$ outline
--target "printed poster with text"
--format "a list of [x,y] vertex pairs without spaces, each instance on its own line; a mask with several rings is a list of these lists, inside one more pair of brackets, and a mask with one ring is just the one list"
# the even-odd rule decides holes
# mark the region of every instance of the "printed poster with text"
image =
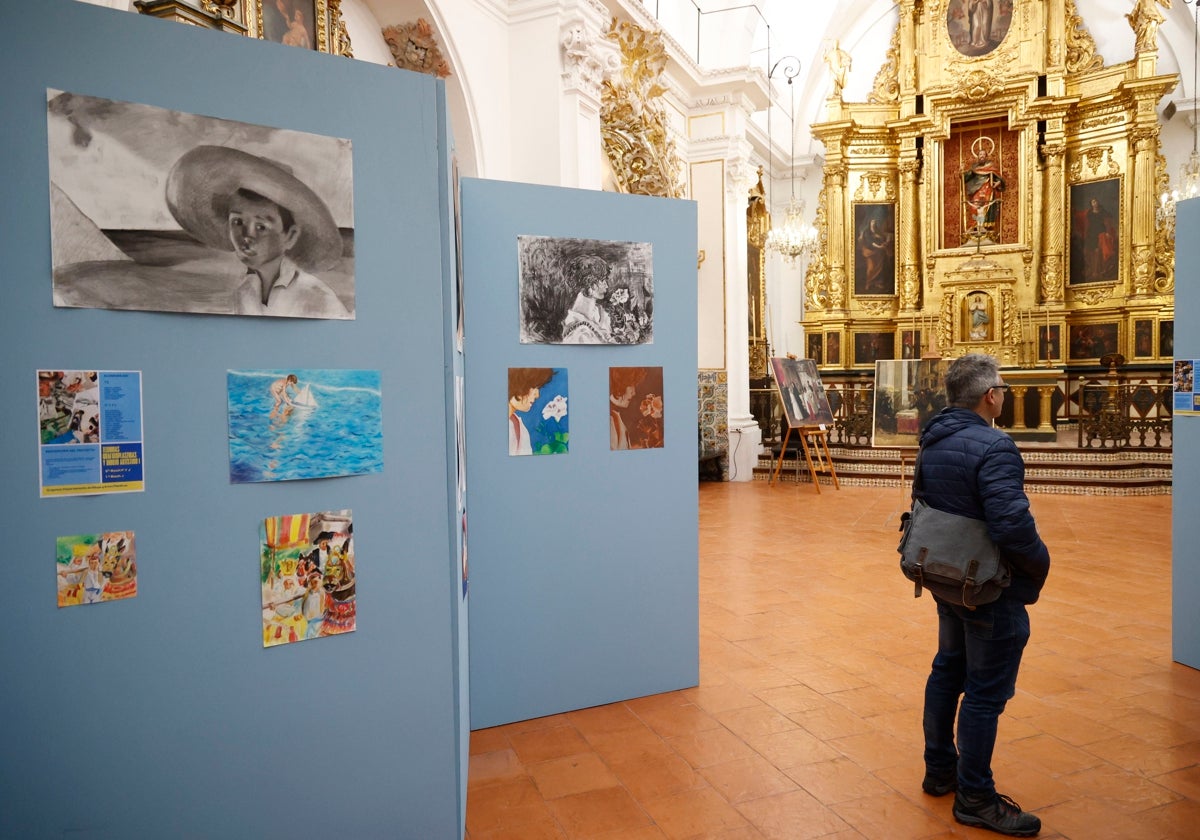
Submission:
[[39,370],[37,374],[40,459],[40,496],[45,497],[131,492],[144,490],[141,373],[137,371]]
[[1200,365],[1200,360],[1190,359],[1175,359],[1173,369],[1173,414],[1178,415],[1193,415],[1200,414],[1200,383],[1196,382],[1195,372]]

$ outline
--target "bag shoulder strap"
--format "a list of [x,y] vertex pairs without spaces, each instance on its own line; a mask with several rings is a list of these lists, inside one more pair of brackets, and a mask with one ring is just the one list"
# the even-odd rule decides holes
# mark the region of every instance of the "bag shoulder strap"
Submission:
[[921,457],[924,450],[924,446],[919,446],[917,454],[914,463],[914,473],[912,485],[911,500],[915,501],[918,497],[917,495],[918,491],[923,489],[923,483],[921,480]]

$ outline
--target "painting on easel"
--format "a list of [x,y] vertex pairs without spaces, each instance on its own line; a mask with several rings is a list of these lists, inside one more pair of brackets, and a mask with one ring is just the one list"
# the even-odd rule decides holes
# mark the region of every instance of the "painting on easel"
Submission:
[[788,443],[795,429],[797,443],[793,445],[792,453],[797,460],[797,472],[799,477],[799,459],[802,454],[815,490],[821,493],[818,472],[826,472],[835,488],[840,488],[828,443],[828,429],[834,422],[831,408],[813,360],[787,357],[771,357],[771,366],[787,425],[783,440],[778,450],[778,459],[771,477],[771,484],[776,479],[789,452]]
[[872,432],[872,447],[917,447],[921,430],[929,419],[946,405],[944,375],[949,361],[939,360],[882,360],[876,362],[874,409]]
[[816,362],[811,359],[797,359],[786,357],[772,357],[771,362],[777,389],[789,427],[793,428],[827,426],[833,424],[833,416],[827,396],[816,369]]

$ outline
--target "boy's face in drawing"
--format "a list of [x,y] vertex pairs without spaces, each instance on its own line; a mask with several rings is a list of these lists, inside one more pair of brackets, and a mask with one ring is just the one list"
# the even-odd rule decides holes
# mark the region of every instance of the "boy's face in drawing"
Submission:
[[279,259],[296,243],[300,232],[298,227],[293,225],[285,230],[279,207],[270,200],[236,194],[231,198],[228,216],[228,231],[236,256],[248,268],[257,269]]

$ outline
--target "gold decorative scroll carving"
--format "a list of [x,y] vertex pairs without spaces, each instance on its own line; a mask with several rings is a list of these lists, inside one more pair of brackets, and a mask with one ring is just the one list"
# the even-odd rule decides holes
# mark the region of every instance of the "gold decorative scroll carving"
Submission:
[[1076,75],[1103,68],[1104,64],[1103,58],[1097,51],[1095,42],[1078,11],[1075,0],[1066,0],[1065,9],[1065,28],[1067,44],[1065,67],[1068,74]]
[[451,74],[450,67],[441,52],[431,23],[419,17],[416,21],[389,26],[383,29],[382,33],[392,55],[396,67],[444,78]]
[[881,187],[884,191],[882,200],[889,201],[896,201],[896,188],[894,179],[890,173],[876,170],[870,170],[862,174],[858,187],[853,197],[854,201],[879,200]]
[[1081,150],[1075,160],[1071,163],[1069,171],[1069,178],[1071,182],[1078,182],[1087,175],[1113,177],[1120,174],[1121,168],[1114,156],[1114,150],[1112,146],[1098,146]]
[[669,132],[667,115],[661,99],[666,90],[662,77],[667,57],[661,33],[648,31],[630,22],[618,20],[614,17],[605,38],[616,43],[620,50],[620,73],[602,83],[601,128],[602,144],[621,192],[668,197],[682,197],[684,190],[680,178],[681,165]]
[[1098,305],[1111,297],[1113,292],[1114,287],[1110,285],[1108,286],[1092,287],[1085,289],[1076,290],[1073,295],[1074,299],[1089,306],[1094,306]]
[[861,308],[868,317],[882,317],[892,314],[893,310],[893,306],[890,301],[872,300],[861,301]]
[[875,76],[872,90],[868,96],[868,102],[875,104],[889,104],[898,102],[900,89],[898,77],[900,46],[900,26],[899,21],[893,34],[886,53],[885,62]]
[[[1175,252],[1175,218],[1173,214],[1164,214],[1162,221],[1155,227],[1155,270],[1154,289],[1157,294],[1173,294],[1175,289],[1174,265],[1173,256]],[[1156,186],[1155,195],[1162,195],[1170,189],[1170,179],[1165,158],[1159,150],[1156,154],[1155,177]]]
[[952,96],[957,99],[962,99],[972,102],[980,102],[996,96],[1004,90],[1004,81],[994,72],[982,69],[973,69],[959,75],[955,81]]

